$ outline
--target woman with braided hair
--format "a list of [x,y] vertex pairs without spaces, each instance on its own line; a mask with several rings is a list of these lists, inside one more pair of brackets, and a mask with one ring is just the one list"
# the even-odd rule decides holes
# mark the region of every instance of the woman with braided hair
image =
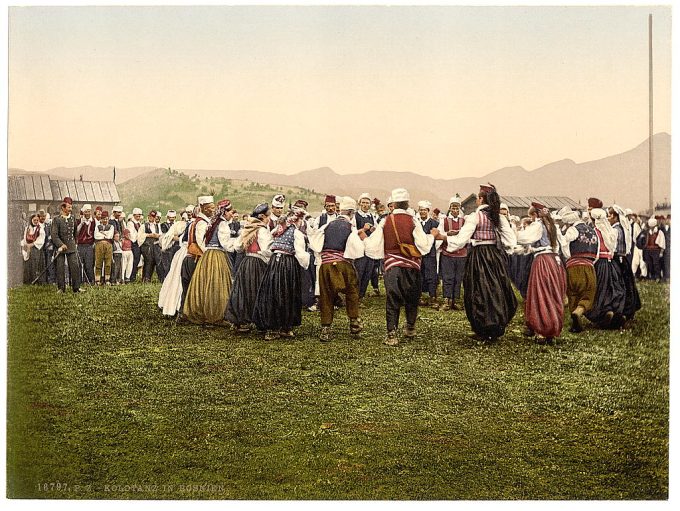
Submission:
[[205,235],[205,242],[206,250],[199,259],[189,285],[184,306],[184,313],[187,319],[193,323],[200,324],[224,324],[224,319],[231,290],[231,271],[226,252],[232,252],[235,238],[231,238],[231,234],[228,223],[232,216],[232,205],[228,199],[224,199],[217,204],[217,210],[211,219]]
[[525,319],[529,333],[538,334],[537,343],[551,343],[561,332],[563,326],[564,308],[567,287],[566,272],[559,255],[559,246],[557,229],[548,209],[540,203],[532,202],[528,215],[536,219],[517,235],[517,244],[529,246],[533,259],[529,276],[525,304]]
[[[464,271],[463,286],[465,290],[464,301],[466,315],[477,338],[486,341],[493,341],[504,335],[506,327],[516,312],[517,302],[512,285],[507,273],[507,257],[504,251],[513,248],[516,244],[516,236],[505,216],[500,215],[500,198],[494,185],[480,185],[480,190],[476,201],[477,207],[476,212],[467,216],[465,223],[457,235],[447,237],[447,250],[452,252],[460,249],[471,242],[472,247],[468,254]],[[431,233],[437,237],[440,232],[434,228]]]
[[258,290],[252,318],[258,330],[265,333],[265,340],[272,340],[276,337],[294,338],[292,328],[301,324],[301,309],[302,305],[301,290],[301,270],[309,267],[310,255],[306,248],[305,237],[300,229],[306,215],[304,208],[294,206],[286,217],[280,217],[272,233],[273,241],[270,247],[272,254]]
[[249,219],[243,227],[236,241],[236,250],[246,253],[237,270],[225,319],[235,325],[239,333],[245,333],[249,332],[258,291],[272,254],[270,247],[273,239],[269,229],[269,223],[271,211],[268,203],[262,203],[255,207]]

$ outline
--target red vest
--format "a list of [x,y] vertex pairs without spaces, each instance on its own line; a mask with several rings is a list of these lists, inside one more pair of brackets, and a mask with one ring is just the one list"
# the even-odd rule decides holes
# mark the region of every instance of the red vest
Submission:
[[383,228],[384,242],[384,249],[385,253],[396,254],[401,254],[395,233],[394,225],[396,225],[396,230],[399,236],[400,243],[407,243],[414,244],[413,232],[414,226],[414,221],[413,217],[407,214],[391,214],[386,217]]
[[[447,216],[444,220],[444,234],[449,231],[453,230],[458,231],[462,228],[465,222],[465,218],[461,216],[455,220]],[[449,252],[446,248],[448,245],[446,240],[444,240],[441,246],[441,255],[449,257],[467,257],[467,247],[464,247],[458,250],[453,252]]]
[[[84,226],[78,231],[77,240],[76,239],[77,244],[93,244],[94,240],[95,220],[91,217],[89,226]],[[83,221],[79,221],[79,225],[80,223]]]

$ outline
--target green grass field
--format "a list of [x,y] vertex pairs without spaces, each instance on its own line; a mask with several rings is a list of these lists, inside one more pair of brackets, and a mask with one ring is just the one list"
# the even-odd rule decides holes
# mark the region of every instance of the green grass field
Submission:
[[393,348],[381,345],[385,330],[383,297],[370,297],[362,311],[366,329],[359,340],[350,338],[344,310],[336,319],[334,342],[320,344],[318,315],[306,312],[295,340],[266,342],[254,334],[240,336],[226,329],[176,325],[155,309],[159,284],[90,289],[86,293],[58,295],[54,288],[26,287],[9,290],[7,493],[10,498],[143,499],[668,499],[669,335],[668,286],[645,282],[639,285],[643,306],[630,330],[622,332],[587,330],[578,336],[565,331],[556,346],[539,346],[521,335],[523,320],[520,310],[502,341],[486,347],[470,339],[465,312],[421,310],[416,340]]

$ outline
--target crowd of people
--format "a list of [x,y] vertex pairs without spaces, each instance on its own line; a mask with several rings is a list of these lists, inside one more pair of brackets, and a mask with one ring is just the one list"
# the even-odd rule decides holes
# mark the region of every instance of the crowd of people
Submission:
[[[65,197],[54,220],[42,210],[30,216],[21,241],[25,283],[56,283],[58,291],[82,292],[81,285],[115,285],[152,280],[154,273],[162,284],[157,305],[163,314],[181,323],[222,325],[246,334],[255,328],[266,340],[294,337],[294,328],[301,324],[303,309],[320,313],[320,341],[332,341],[334,313],[343,307],[349,319],[349,333],[356,336],[364,329],[359,314],[370,284],[374,295],[380,295],[379,279],[384,279],[386,328],[384,343],[393,346],[416,335],[418,307],[431,307],[449,315],[464,309],[475,338],[488,343],[502,337],[518,306],[515,288],[523,299],[526,333],[540,343],[552,343],[562,332],[565,306],[571,315],[570,332],[582,332],[586,320],[596,328],[620,329],[633,319],[641,304],[636,285],[638,278],[666,282],[670,277],[670,216],[645,219],[615,204],[607,207],[597,198],[589,198],[587,211],[573,211],[567,207],[555,212],[534,201],[523,218],[512,215],[492,184],[480,185],[475,212],[464,215],[459,194],[452,197],[445,212],[433,207],[429,201],[419,201],[414,209],[408,190],[397,187],[385,202],[364,193],[357,198],[326,195],[322,214],[313,219],[304,200],[288,201],[279,193],[268,203],[259,204],[241,220],[228,198],[215,202],[214,196],[198,196],[198,205],[167,211],[164,222],[159,211],[149,211],[145,222],[142,209],[134,208],[128,217],[118,205],[108,211],[86,204],[75,215],[71,198]],[[399,329],[401,309],[406,319]]]

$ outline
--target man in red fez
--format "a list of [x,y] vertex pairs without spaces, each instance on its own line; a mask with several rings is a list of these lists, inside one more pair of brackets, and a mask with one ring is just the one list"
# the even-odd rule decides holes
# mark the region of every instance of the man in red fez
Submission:
[[60,208],[62,213],[53,220],[51,232],[52,239],[56,253],[56,276],[58,292],[65,292],[65,260],[69,261],[68,262],[70,281],[71,286],[74,293],[82,291],[80,289],[81,268],[77,252],[76,239],[76,224],[72,212],[73,200],[69,197],[64,197]]
[[95,247],[95,262],[94,266],[95,276],[95,283],[98,284],[102,283],[102,269],[104,276],[103,284],[110,285],[110,280],[113,255],[113,237],[115,230],[114,224],[109,223],[109,215],[108,211],[101,210],[101,222],[97,225],[94,233]]

